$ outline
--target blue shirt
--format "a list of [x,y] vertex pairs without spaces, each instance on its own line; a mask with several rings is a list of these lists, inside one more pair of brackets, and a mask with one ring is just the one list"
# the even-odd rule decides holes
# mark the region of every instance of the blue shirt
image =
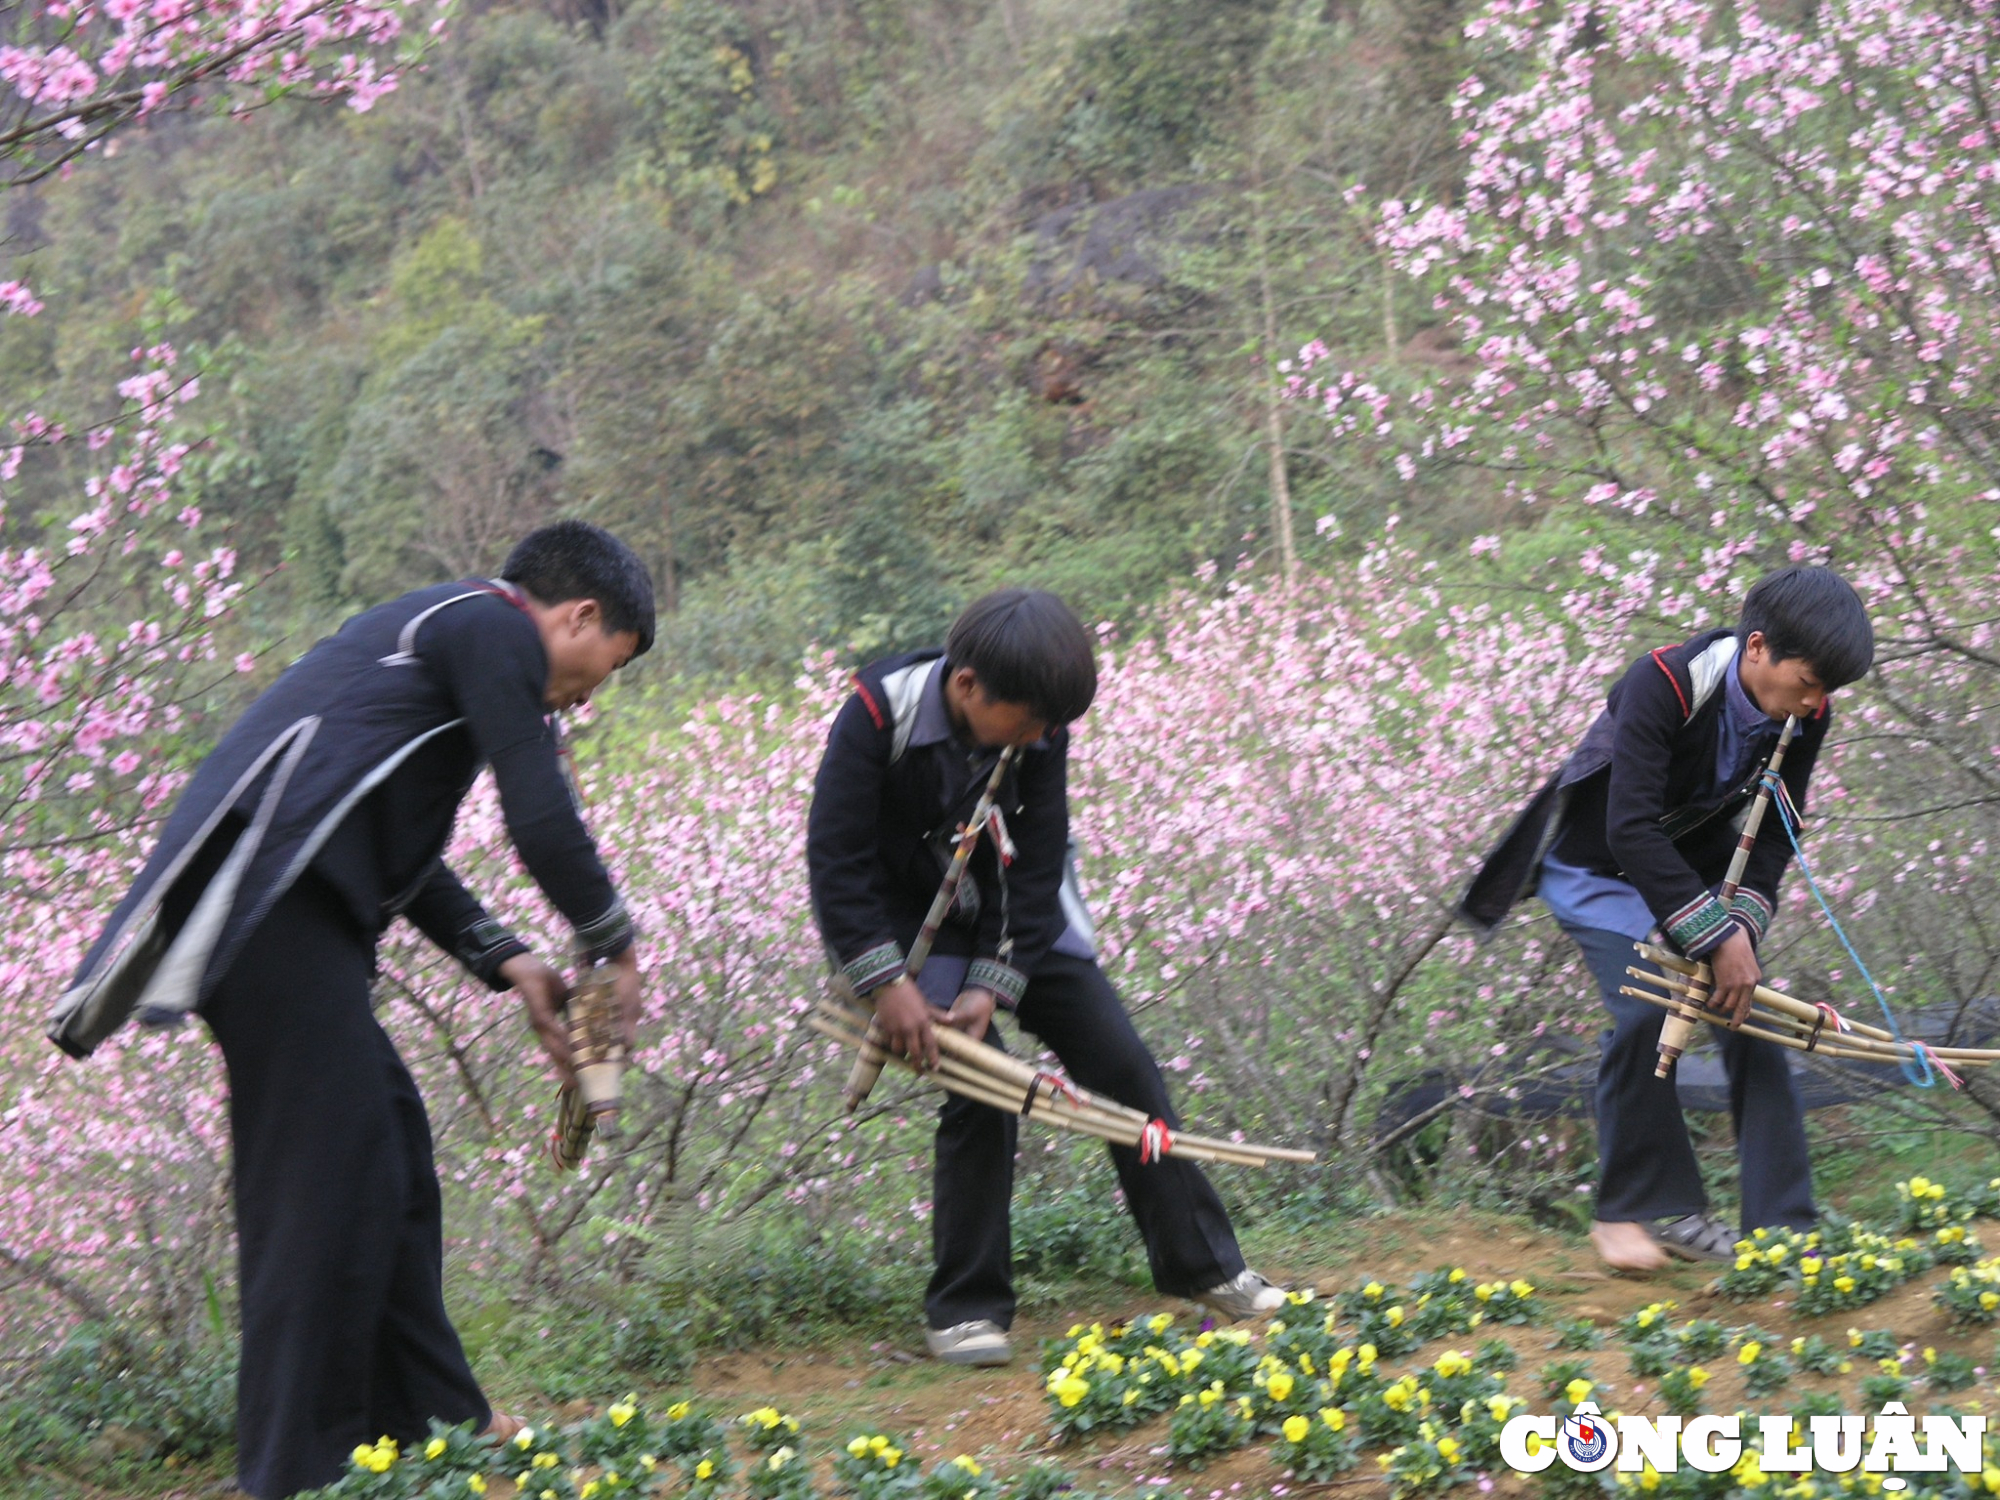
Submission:
[[[1620,878],[1562,862],[1552,852],[1543,858],[1537,893],[1562,926],[1594,928],[1618,933],[1636,942],[1644,940],[1657,928],[1657,921],[1635,887]],[[1717,728],[1717,753],[1712,782],[1704,799],[1719,803],[1741,788],[1767,759],[1783,724],[1760,710],[1740,682],[1740,661],[1725,673],[1724,700]]]

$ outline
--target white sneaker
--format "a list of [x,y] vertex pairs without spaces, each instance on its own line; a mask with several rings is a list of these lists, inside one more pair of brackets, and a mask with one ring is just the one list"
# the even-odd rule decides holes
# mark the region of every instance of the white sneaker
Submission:
[[1013,1353],[1008,1333],[991,1320],[982,1319],[961,1323],[948,1328],[927,1330],[926,1343],[931,1356],[944,1362],[977,1366],[998,1366],[1010,1362]]
[[1272,1313],[1285,1304],[1288,1293],[1247,1267],[1235,1277],[1200,1294],[1194,1299],[1214,1315],[1234,1320],[1247,1320]]

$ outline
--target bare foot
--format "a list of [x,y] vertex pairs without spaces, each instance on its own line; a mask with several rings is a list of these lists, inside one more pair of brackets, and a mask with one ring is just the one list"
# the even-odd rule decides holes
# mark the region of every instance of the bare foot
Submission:
[[512,1441],[526,1424],[522,1419],[494,1410],[487,1426],[478,1436],[483,1437],[490,1437],[503,1446]]
[[1602,1260],[1614,1271],[1633,1273],[1651,1272],[1665,1269],[1669,1263],[1667,1255],[1641,1224],[1593,1222],[1590,1234],[1592,1244]]

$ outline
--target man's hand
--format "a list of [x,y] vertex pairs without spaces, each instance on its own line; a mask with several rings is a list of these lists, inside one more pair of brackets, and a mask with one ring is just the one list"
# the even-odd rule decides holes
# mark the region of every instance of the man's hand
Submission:
[[1755,988],[1762,978],[1752,939],[1737,926],[1725,941],[1709,955],[1712,977],[1712,1005],[1717,1011],[1729,1013],[1731,1029],[1739,1028],[1749,1016]]
[[913,980],[903,977],[873,991],[876,1024],[881,1030],[885,1047],[891,1054],[908,1058],[926,1069],[936,1066],[938,1054],[930,1006]]
[[517,954],[504,962],[497,971],[507,986],[520,994],[525,1004],[529,1021],[543,1049],[555,1064],[563,1082],[573,1082],[567,1024],[562,1011],[571,991],[561,974],[531,954]]
[[638,964],[636,942],[617,956],[606,961],[606,967],[612,971],[613,992],[618,1004],[622,1027],[622,1040],[629,1054],[636,1047],[636,1037],[642,1010],[642,976]]
[[943,1018],[944,1024],[962,1032],[973,1040],[981,1040],[985,1036],[997,1003],[996,993],[983,988],[969,988],[959,994],[950,1010]]

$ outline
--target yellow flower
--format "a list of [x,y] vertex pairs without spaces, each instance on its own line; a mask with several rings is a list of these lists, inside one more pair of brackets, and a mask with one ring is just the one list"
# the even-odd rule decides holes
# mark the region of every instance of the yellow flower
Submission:
[[1347,1424],[1347,1420],[1343,1410],[1333,1407],[1320,1409],[1318,1415],[1331,1431],[1342,1432]]
[[888,1468],[894,1468],[898,1466],[903,1455],[903,1451],[892,1446],[884,1449],[880,1455],[883,1465]]
[[1385,1320],[1391,1328],[1400,1327],[1405,1319],[1405,1312],[1402,1306],[1396,1305],[1386,1309]]
[[579,1500],[594,1500],[601,1487],[599,1481],[593,1479],[586,1482],[579,1492]]
[[477,1473],[466,1476],[466,1485],[474,1494],[483,1496],[487,1490],[487,1482],[483,1475]]
[[1687,1379],[1690,1390],[1698,1392],[1703,1388],[1710,1378],[1709,1372],[1702,1366],[1696,1365],[1689,1368],[1687,1372]]
[[691,1413],[691,1403],[687,1401],[680,1401],[670,1406],[667,1410],[666,1414],[671,1421],[680,1421],[686,1419]]
[[629,1394],[622,1401],[609,1407],[607,1413],[615,1428],[621,1428],[629,1423],[636,1414],[636,1398]]
[[559,1463],[558,1455],[552,1451],[545,1451],[536,1454],[532,1461],[532,1467],[538,1469],[553,1468]]
[[1645,1466],[1639,1480],[1639,1485],[1642,1489],[1650,1492],[1657,1489],[1661,1481],[1661,1475],[1649,1461]]
[[1289,1372],[1281,1370],[1271,1376],[1268,1386],[1269,1397],[1275,1402],[1283,1402],[1288,1400],[1293,1391],[1295,1383]]
[[1748,1341],[1739,1349],[1738,1360],[1740,1365],[1748,1366],[1756,1362],[1762,1351],[1762,1345],[1755,1341]]
[[1538,1432],[1531,1430],[1527,1434],[1524,1446],[1527,1454],[1532,1457],[1538,1455],[1547,1444]]
[[425,1460],[434,1460],[444,1453],[448,1445],[446,1440],[441,1437],[434,1437],[425,1445],[424,1454]]
[[1495,1285],[1490,1283],[1482,1283],[1475,1288],[1475,1297],[1482,1302],[1490,1301],[1496,1289]]
[[1067,1373],[1049,1388],[1056,1397],[1064,1408],[1073,1408],[1088,1394],[1091,1388],[1088,1382],[1072,1373]]
[[1816,1275],[1821,1271],[1823,1263],[1821,1258],[1814,1256],[1802,1257],[1799,1263],[1799,1269],[1803,1275]]
[[366,1467],[372,1458],[374,1450],[373,1445],[364,1443],[355,1447],[350,1454],[350,1460],[356,1467]]
[[1449,1436],[1438,1438],[1435,1445],[1438,1453],[1447,1463],[1456,1463],[1460,1450],[1460,1446],[1456,1440]]
[[1765,1258],[1769,1264],[1776,1266],[1782,1264],[1789,1254],[1789,1250],[1787,1246],[1781,1243],[1774,1246],[1765,1253]]
[[868,1439],[867,1446],[869,1452],[879,1457],[890,1449],[889,1442],[885,1435],[876,1435]]
[[869,1439],[864,1436],[856,1435],[846,1446],[846,1451],[855,1458],[861,1458],[867,1455],[869,1448]]
[[534,1442],[534,1431],[532,1427],[524,1426],[516,1435],[513,1442],[516,1447],[524,1451],[530,1449]]
[[773,1472],[778,1472],[787,1466],[795,1455],[794,1450],[788,1446],[781,1446],[772,1452],[766,1460],[768,1468]]
[[1990,1311],[2000,1307],[2000,1294],[1989,1291],[1981,1294],[1979,1300],[1980,1305],[1983,1310]]
[[1524,1299],[1532,1295],[1535,1289],[1532,1284],[1522,1279],[1516,1279],[1509,1284],[1509,1289],[1516,1298]]
[[1304,1416],[1294,1415],[1286,1418],[1282,1426],[1282,1432],[1285,1439],[1294,1444],[1302,1443],[1311,1431],[1311,1423]]
[[697,1481],[705,1481],[713,1477],[715,1470],[715,1465],[711,1459],[705,1457],[697,1463],[694,1472],[694,1476]]
[[1487,1405],[1489,1413],[1495,1422],[1505,1423],[1517,1402],[1505,1395],[1496,1395],[1488,1399]]
[[1372,1280],[1363,1287],[1363,1295],[1371,1300],[1380,1298],[1384,1293],[1385,1289],[1381,1283]]
[[1578,1404],[1588,1398],[1594,1388],[1593,1383],[1586,1379],[1579,1377],[1570,1381],[1565,1388],[1565,1395],[1572,1405]]
[[1163,1312],[1155,1315],[1148,1322],[1149,1329],[1156,1335],[1163,1333],[1171,1325],[1173,1320],[1171,1315]]
[[1927,1196],[1930,1185],[1929,1180],[1923,1176],[1914,1176],[1904,1185],[1912,1198],[1919,1198]]
[[1851,1327],[1847,1330],[1850,1347],[1859,1347],[1863,1340],[1863,1335],[1858,1328]]
[[1468,1275],[1463,1268],[1455,1268],[1449,1273],[1448,1282],[1452,1284],[1462,1283]]
[[952,1461],[954,1465],[973,1477],[978,1477],[983,1471],[977,1461],[970,1456],[961,1454]]
[[1440,1377],[1447,1378],[1468,1373],[1473,1369],[1472,1361],[1462,1353],[1453,1351],[1440,1356],[1433,1367]]
[[1372,1369],[1378,1359],[1378,1351],[1371,1342],[1360,1345],[1356,1353],[1356,1363],[1361,1372],[1366,1373]]

